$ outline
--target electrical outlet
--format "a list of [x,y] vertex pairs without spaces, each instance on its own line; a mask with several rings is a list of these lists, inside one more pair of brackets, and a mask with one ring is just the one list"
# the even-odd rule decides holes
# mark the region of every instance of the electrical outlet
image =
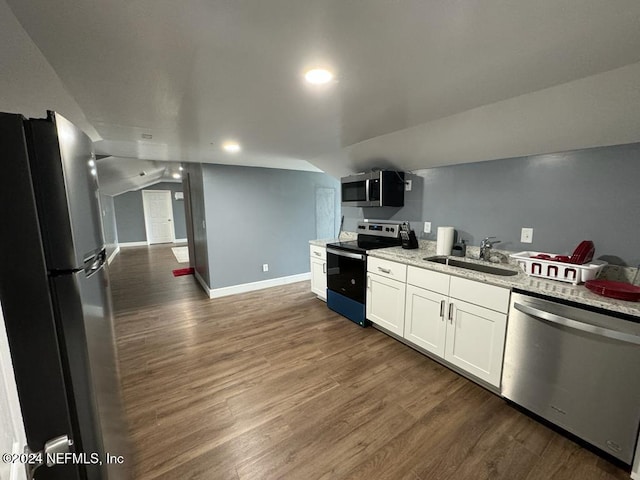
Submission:
[[405,191],[411,191],[412,189],[412,180],[406,180],[405,183]]
[[521,231],[521,243],[532,243],[533,233],[533,228],[522,228]]
[[424,233],[431,233],[431,222],[424,222]]
[[263,264],[262,267],[263,272],[268,272],[269,267],[268,264]]

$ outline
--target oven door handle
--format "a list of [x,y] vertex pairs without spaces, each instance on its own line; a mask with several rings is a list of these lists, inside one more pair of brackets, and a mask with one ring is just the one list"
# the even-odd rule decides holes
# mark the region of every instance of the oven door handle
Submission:
[[629,334],[622,332],[588,324],[541,310],[515,302],[513,307],[521,312],[542,320],[585,332],[633,344],[640,345],[640,337],[635,335]]
[[366,259],[364,254],[360,254],[337,250],[331,248],[327,248],[326,250],[328,254],[332,254],[345,257],[355,259],[362,260]]

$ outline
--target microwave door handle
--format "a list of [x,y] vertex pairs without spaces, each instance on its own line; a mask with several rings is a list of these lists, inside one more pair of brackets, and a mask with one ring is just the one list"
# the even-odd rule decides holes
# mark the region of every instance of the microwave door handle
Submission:
[[558,324],[570,328],[588,333],[605,337],[633,344],[640,345],[640,337],[622,332],[584,323],[579,321],[564,317],[544,311],[525,305],[515,302],[514,308],[524,313],[545,321]]
[[366,179],[365,182],[365,201],[368,202],[370,201],[370,179]]

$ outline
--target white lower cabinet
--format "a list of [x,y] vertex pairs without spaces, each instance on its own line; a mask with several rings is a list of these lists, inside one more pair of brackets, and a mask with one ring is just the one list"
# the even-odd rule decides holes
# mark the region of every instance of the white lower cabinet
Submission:
[[327,266],[326,261],[326,248],[322,247],[312,246],[310,248],[310,261],[311,283],[311,291],[323,300],[326,300],[326,291],[327,287],[326,270]]
[[368,272],[367,279],[366,315],[369,320],[396,334],[403,336],[404,328],[404,316],[406,284],[402,282]]
[[393,333],[403,337],[404,329],[404,319],[407,266],[396,262],[387,261],[369,257],[367,265],[367,279],[366,312],[367,319]]
[[450,299],[451,318],[447,322],[447,328],[444,358],[451,363],[496,387],[500,386],[502,364],[507,318],[506,314],[498,312],[462,301]]
[[404,333],[404,338],[432,353],[441,357],[445,356],[446,321],[445,316],[447,296],[411,285],[407,285]]
[[[454,365],[494,386],[499,387],[500,382],[510,291],[507,289],[409,266],[407,275],[406,304],[403,337],[410,342],[440,357]],[[466,298],[483,305],[467,302]]]

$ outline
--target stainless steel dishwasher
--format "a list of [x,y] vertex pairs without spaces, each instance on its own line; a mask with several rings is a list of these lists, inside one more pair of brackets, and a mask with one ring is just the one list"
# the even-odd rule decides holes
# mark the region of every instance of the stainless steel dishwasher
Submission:
[[632,463],[640,422],[640,324],[628,318],[620,318],[518,293],[512,293],[509,315],[502,381],[503,396],[628,464]]

